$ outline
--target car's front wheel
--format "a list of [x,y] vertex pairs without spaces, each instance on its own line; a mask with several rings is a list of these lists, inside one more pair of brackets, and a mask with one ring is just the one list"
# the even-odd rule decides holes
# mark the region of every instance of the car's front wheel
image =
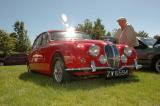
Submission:
[[160,73],[160,59],[157,59],[155,63],[155,68],[156,72]]
[[54,79],[57,83],[63,83],[70,80],[70,77],[69,73],[66,72],[65,69],[63,58],[59,55],[56,55],[54,58],[53,64],[52,67],[52,75]]

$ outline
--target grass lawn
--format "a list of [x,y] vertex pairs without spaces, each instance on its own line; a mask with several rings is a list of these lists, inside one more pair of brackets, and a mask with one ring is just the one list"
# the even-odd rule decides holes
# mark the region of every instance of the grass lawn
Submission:
[[33,73],[28,73],[25,65],[21,65],[19,66],[0,66],[0,106],[33,106],[31,105],[40,106],[73,106],[77,105],[80,106],[160,106],[160,74],[151,71],[135,72],[134,75],[127,78],[116,78],[112,79],[104,80],[104,78],[99,78],[81,79],[65,84],[61,85],[54,83],[50,77],[39,74]]

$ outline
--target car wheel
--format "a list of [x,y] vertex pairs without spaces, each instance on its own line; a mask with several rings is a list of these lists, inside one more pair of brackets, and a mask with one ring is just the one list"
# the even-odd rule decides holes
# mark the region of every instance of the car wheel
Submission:
[[0,66],[4,66],[4,62],[0,62]]
[[65,70],[64,62],[61,56],[60,55],[56,55],[54,58],[53,64],[52,67],[53,65],[52,71],[52,75],[54,79],[54,81],[58,82],[56,83],[61,83],[66,82],[70,80],[69,73],[68,74]]
[[155,66],[156,72],[160,73],[160,59],[157,59],[155,63]]

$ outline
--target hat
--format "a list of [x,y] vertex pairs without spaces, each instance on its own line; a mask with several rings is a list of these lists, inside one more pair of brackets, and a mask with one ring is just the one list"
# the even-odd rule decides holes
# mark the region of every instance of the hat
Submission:
[[118,23],[120,20],[124,20],[127,21],[125,17],[119,17],[117,20]]

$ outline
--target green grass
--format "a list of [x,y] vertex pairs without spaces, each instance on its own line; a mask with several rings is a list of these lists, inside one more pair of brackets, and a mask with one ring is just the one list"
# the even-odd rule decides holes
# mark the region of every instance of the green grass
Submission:
[[151,71],[135,72],[134,75],[127,78],[117,78],[105,80],[106,79],[100,78],[79,79],[63,85],[54,83],[50,77],[39,74],[33,73],[27,73],[26,66],[0,66],[0,106],[38,106],[77,106],[75,105],[82,106],[160,106],[160,74]]

